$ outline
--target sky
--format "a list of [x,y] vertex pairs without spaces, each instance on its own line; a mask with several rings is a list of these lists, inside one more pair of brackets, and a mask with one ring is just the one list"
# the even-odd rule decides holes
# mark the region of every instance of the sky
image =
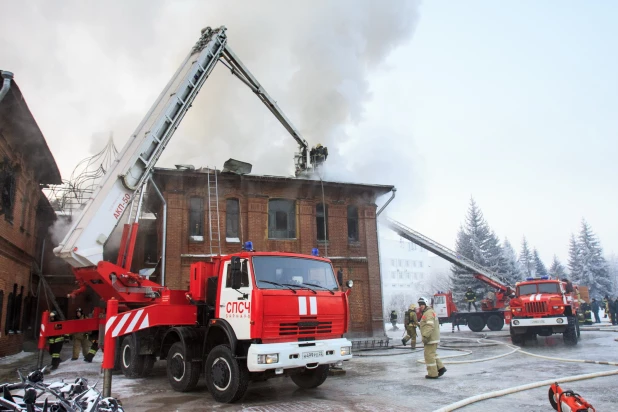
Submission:
[[[584,217],[598,236],[606,254],[618,253],[618,195],[614,187],[618,149],[618,79],[618,29],[613,22],[618,6],[610,2],[497,2],[339,1],[268,1],[251,3],[238,1],[67,1],[61,2],[0,0],[0,69],[12,71],[47,141],[64,178],[68,178],[78,161],[102,148],[111,132],[118,147],[122,147],[206,25],[228,27],[229,44],[310,143],[322,143],[330,149],[324,179],[396,185],[398,194],[386,211],[396,219],[451,248],[473,196],[491,227],[518,250],[524,235],[549,267],[554,253],[566,264],[570,233],[577,233]],[[214,71],[158,164],[167,168],[179,163],[220,167],[229,157],[253,163],[253,174],[293,174],[294,141],[247,88],[220,66]]]

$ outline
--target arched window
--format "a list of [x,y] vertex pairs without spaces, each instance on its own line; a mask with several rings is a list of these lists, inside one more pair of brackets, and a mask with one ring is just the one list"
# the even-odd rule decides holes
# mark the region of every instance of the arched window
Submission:
[[317,241],[324,241],[328,240],[328,205],[321,203],[316,204],[316,217]]
[[348,242],[359,242],[358,217],[358,208],[350,204],[347,208],[347,214],[348,236]]

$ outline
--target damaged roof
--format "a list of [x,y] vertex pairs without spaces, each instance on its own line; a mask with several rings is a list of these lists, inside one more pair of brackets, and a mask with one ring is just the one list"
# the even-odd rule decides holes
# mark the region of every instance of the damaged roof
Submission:
[[[315,179],[299,178],[291,176],[257,175],[247,174],[239,175],[234,173],[217,171],[217,173],[223,176],[237,176],[247,180],[278,182],[285,183],[285,182],[301,184],[315,183],[319,183],[320,179]],[[330,181],[325,180],[321,182],[326,186],[340,186],[351,187],[359,189],[370,189],[377,193],[382,194],[388,193],[395,188],[393,185],[387,185]],[[208,173],[208,168],[203,168],[192,170],[187,169],[181,170],[166,168],[155,168],[155,174],[177,175],[181,174],[190,175],[202,175]]]
[[[17,84],[13,78],[9,91],[0,103],[0,131],[12,147],[23,154],[26,160],[34,169],[38,182],[44,184],[61,184],[62,182],[59,169],[43,135],[30,110]],[[10,133],[2,133],[4,129]]]

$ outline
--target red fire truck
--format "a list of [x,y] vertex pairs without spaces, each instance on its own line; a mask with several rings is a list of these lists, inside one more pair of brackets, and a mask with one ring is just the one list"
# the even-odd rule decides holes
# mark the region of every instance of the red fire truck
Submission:
[[485,283],[494,289],[492,297],[481,300],[481,312],[459,312],[453,300],[452,292],[439,292],[434,295],[433,308],[442,323],[465,324],[474,332],[481,332],[486,326],[493,331],[503,330],[506,318],[507,324],[510,312],[505,310],[513,290],[501,280],[499,275],[476,263],[462,256],[422,234],[390,218],[386,218],[382,221],[391,229],[404,238],[414,243],[452,263],[472,273],[475,278]]
[[578,287],[572,292],[567,292],[565,282],[547,277],[529,278],[516,284],[515,297],[511,299],[510,304],[512,316],[510,323],[510,331],[512,342],[519,345],[525,343],[526,339],[533,339],[537,336],[549,336],[553,334],[562,334],[565,345],[576,345],[580,334],[577,313],[579,308]]
[[[108,373],[117,363],[127,377],[143,377],[148,375],[156,359],[166,359],[169,383],[177,391],[187,391],[194,388],[203,372],[210,392],[218,402],[234,402],[243,396],[250,380],[287,375],[301,388],[313,388],[323,384],[331,367],[351,358],[351,342],[342,336],[348,331],[348,296],[352,282],[348,281],[348,290],[343,292],[335,277],[331,261],[317,256],[317,248],[310,255],[256,252],[248,241],[244,251],[230,255],[215,254],[208,261],[191,264],[189,290],[174,290],[166,287],[162,276],[161,284],[151,281],[149,272],[132,273],[131,269],[141,207],[148,180],[156,195],[161,193],[150,177],[155,164],[213,68],[220,61],[252,89],[300,145],[300,152],[294,156],[297,174],[309,173],[307,144],[276,104],[228,46],[225,27],[216,29],[206,28],[197,42],[103,178],[96,192],[73,223],[67,235],[54,252],[71,264],[80,287],[75,293],[90,288],[108,303],[105,317],[100,319],[96,309],[92,319],[50,322],[47,311],[43,316],[39,346],[42,351],[47,337],[101,329],[99,335],[104,337],[104,368]],[[108,262],[103,259],[104,245],[126,210],[130,210],[116,262]],[[108,397],[111,386],[111,371],[103,387],[103,395]],[[165,214],[164,210],[162,257],[165,258]],[[131,222],[134,209],[135,221]]]

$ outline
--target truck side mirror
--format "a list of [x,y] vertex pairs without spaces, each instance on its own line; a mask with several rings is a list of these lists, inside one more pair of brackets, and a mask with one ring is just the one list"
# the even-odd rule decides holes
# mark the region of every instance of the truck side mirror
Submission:
[[236,289],[236,290],[240,288],[242,284],[242,280],[241,261],[239,257],[235,256],[231,258],[231,285],[232,289]]

